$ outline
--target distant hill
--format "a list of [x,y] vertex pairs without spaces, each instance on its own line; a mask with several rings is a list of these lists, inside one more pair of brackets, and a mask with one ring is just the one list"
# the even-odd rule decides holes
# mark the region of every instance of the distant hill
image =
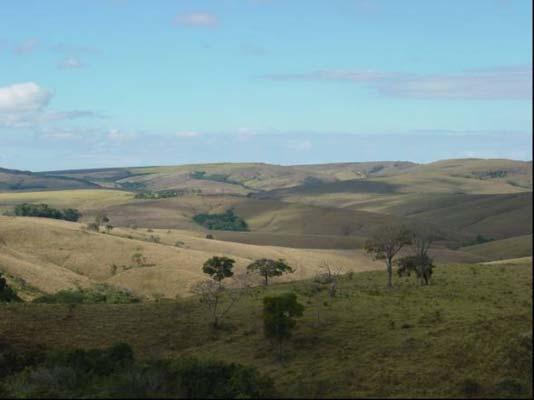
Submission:
[[27,191],[46,190],[69,189],[77,189],[98,187],[98,185],[85,180],[74,177],[58,176],[47,175],[38,173],[34,173],[27,171],[23,171],[0,168],[0,191]]
[[[227,163],[166,166],[65,170],[36,173],[0,169],[0,190],[42,190],[97,186],[138,191],[146,190],[155,191],[162,190],[199,189],[204,194],[233,194],[242,195],[294,188],[298,191],[313,189],[314,194],[320,194],[322,184],[326,185],[342,182],[351,182],[356,187],[356,181],[365,180],[376,187],[393,187],[401,193],[426,192],[453,193],[511,193],[532,190],[532,162],[494,159],[459,159],[455,160],[445,160],[427,164],[419,164],[402,161],[384,161],[285,166],[260,163]],[[342,185],[337,187],[323,186],[324,191],[346,191],[347,187]]]

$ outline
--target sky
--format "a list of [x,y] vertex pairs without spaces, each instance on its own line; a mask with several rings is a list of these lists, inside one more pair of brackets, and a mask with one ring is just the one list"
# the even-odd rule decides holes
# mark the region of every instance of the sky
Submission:
[[447,158],[496,158],[532,160],[532,5],[530,0],[210,0],[2,0],[0,7],[0,167],[39,171],[65,169],[217,162],[262,162],[292,164],[384,160],[405,160],[425,163]]

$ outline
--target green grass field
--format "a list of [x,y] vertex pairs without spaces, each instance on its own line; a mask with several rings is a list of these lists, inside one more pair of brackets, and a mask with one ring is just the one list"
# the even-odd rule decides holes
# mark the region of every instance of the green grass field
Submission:
[[[394,289],[385,289],[386,275],[383,271],[364,272],[341,278],[336,298],[330,298],[325,287],[310,280],[250,289],[225,321],[224,329],[214,332],[209,328],[205,310],[195,297],[179,301],[122,305],[82,305],[12,304],[0,306],[0,335],[21,349],[43,344],[50,349],[105,347],[117,341],[129,342],[140,357],[153,358],[186,355],[237,362],[255,367],[274,378],[277,389],[285,397],[467,397],[500,398],[504,396],[527,397],[529,369],[532,359],[532,348],[521,347],[532,339],[532,269],[530,264],[502,265],[454,265],[437,267],[430,286],[420,287],[413,278],[394,278]],[[285,362],[277,361],[275,347],[263,338],[260,304],[264,295],[294,290],[306,308],[292,339],[284,345]],[[524,391],[512,396],[503,382],[512,380]]]

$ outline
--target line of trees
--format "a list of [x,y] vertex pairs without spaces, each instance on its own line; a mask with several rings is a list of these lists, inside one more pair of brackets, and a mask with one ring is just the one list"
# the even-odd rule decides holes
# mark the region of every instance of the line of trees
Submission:
[[78,221],[82,214],[76,209],[70,208],[62,209],[62,210],[51,207],[47,204],[42,203],[38,204],[23,203],[15,206],[14,213],[17,217],[18,216],[41,217],[46,218],[58,219],[70,221]]

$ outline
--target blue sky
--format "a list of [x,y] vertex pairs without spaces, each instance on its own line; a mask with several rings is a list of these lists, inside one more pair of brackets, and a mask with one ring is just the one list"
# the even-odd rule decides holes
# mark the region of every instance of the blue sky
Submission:
[[439,159],[468,157],[532,159],[532,6],[529,0],[418,1],[414,0],[204,0],[143,1],[139,0],[45,1],[4,0],[0,12],[0,166],[32,170],[225,161],[261,161],[281,164],[394,159],[427,162]]

